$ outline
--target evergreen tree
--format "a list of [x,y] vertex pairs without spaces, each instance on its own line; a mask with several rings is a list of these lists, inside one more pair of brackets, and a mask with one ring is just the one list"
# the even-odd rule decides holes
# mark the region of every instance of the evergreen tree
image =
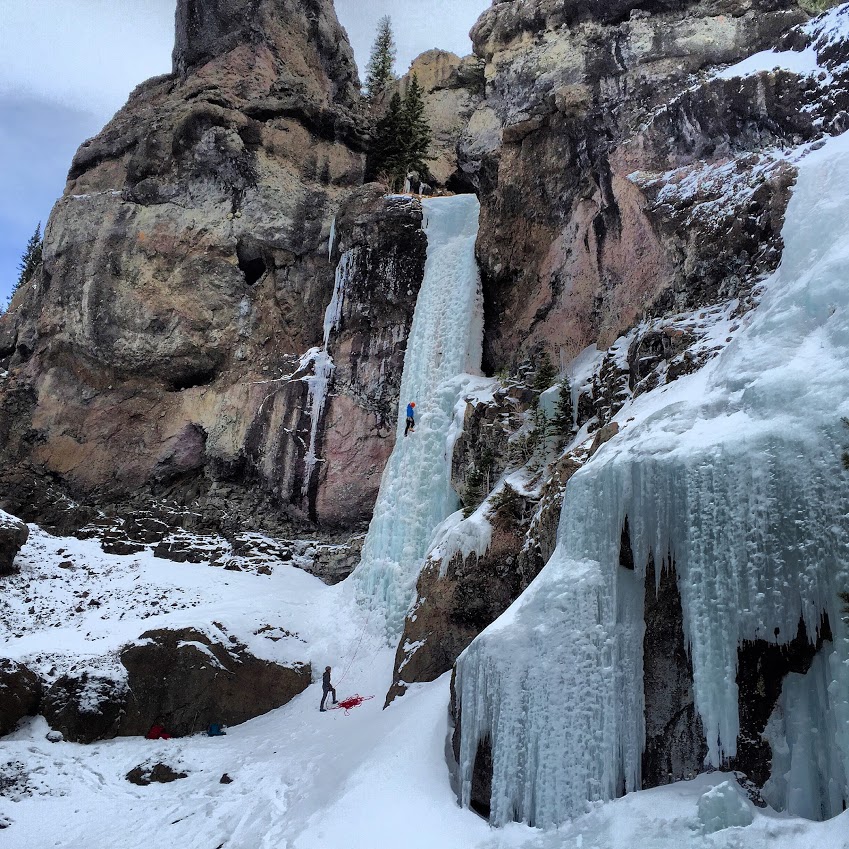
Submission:
[[567,375],[560,381],[558,400],[555,409],[555,414],[551,424],[552,430],[555,435],[568,439],[574,435],[574,415],[571,384]]
[[397,92],[393,94],[386,112],[376,125],[369,160],[369,179],[385,178],[391,190],[401,191],[410,172],[416,172],[423,178],[429,173],[427,163],[431,141],[431,129],[425,113],[424,92],[414,73],[403,98]]
[[557,372],[551,361],[547,352],[543,351],[537,360],[533,385],[533,389],[540,394],[544,392],[554,384]]
[[386,177],[392,190],[398,190],[398,182],[403,180],[406,176],[404,159],[405,147],[403,140],[404,128],[404,113],[403,104],[400,94],[396,92],[392,96],[386,113],[377,124],[374,135],[374,140],[370,154],[370,167],[371,177]]
[[[841,459],[842,459],[842,465],[845,470],[849,471],[849,449],[843,451]],[[842,421],[845,428],[849,429],[849,418],[843,416]]]
[[405,166],[406,173],[417,172],[422,178],[429,172],[427,163],[432,136],[430,126],[425,113],[424,92],[417,79],[417,75],[413,74],[406,92],[403,105],[404,123]]
[[365,95],[368,100],[373,101],[386,90],[389,84],[395,80],[394,67],[396,55],[396,49],[390,16],[383,16],[378,23],[378,30],[367,67],[367,73],[365,85]]
[[43,240],[41,232],[41,226],[39,221],[35,232],[29,240],[28,244],[19,264],[19,277],[12,290],[12,296],[23,285],[31,279],[42,261],[43,245]]

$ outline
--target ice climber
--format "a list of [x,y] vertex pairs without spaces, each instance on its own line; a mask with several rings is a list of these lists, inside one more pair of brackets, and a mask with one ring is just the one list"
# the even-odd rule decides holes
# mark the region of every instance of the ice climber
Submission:
[[320,711],[325,712],[325,701],[329,693],[332,693],[332,701],[333,705],[338,704],[336,692],[335,688],[331,685],[331,667],[327,666],[323,674],[323,682],[322,680],[323,693],[320,705]]
[[408,433],[415,430],[415,409],[416,405],[415,402],[410,402],[407,407],[406,420],[406,425],[404,435],[406,437]]

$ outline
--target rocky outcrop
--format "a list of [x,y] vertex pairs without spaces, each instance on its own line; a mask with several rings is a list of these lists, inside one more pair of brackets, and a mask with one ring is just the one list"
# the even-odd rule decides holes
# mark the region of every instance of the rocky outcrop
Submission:
[[[491,527],[485,550],[442,550],[442,546],[427,560],[417,582],[417,599],[406,618],[403,633],[397,649],[393,682],[386,699],[387,704],[405,692],[409,684],[434,680],[452,668],[458,657],[485,628],[498,618],[523,592],[548,561],[556,545],[556,536],[565,485],[582,464],[574,454],[566,454],[551,466],[537,500],[506,485],[486,502],[484,518],[477,514],[471,522],[487,522]],[[452,481],[457,491],[469,490],[465,474],[485,457],[495,482],[511,462],[506,453],[508,437],[521,423],[522,387],[515,386],[496,393],[491,404],[467,404],[465,434],[455,443]]]
[[211,723],[238,724],[282,706],[311,684],[310,665],[284,666],[258,659],[237,644],[226,646],[191,628],[178,631],[156,630],[142,635],[139,644],[126,648],[121,654],[121,662],[127,672],[128,698],[119,733],[123,735],[144,735],[157,720],[174,736],[183,736],[205,729]]
[[41,701],[42,689],[41,682],[37,675],[23,665],[9,659],[0,659],[0,736],[6,735],[15,729],[18,722],[25,717],[36,715]]
[[[0,390],[0,499],[29,519],[60,523],[46,498],[26,498],[54,485],[79,507],[118,505],[126,512],[163,497],[192,508],[216,531],[233,517],[245,525],[279,530],[285,518],[355,527],[366,520],[389,446],[375,425],[375,399],[367,390],[350,392],[329,411],[332,435],[313,425],[309,351],[323,344],[325,311],[333,295],[339,243],[327,250],[334,216],[352,189],[362,184],[367,126],[359,112],[356,67],[330,1],[254,0],[247,2],[180,0],[173,74],[143,83],[101,133],[78,150],[64,192],[46,227],[43,265],[0,322],[0,364],[10,371]],[[350,241],[375,239],[363,276],[384,265],[386,273],[348,295],[348,316],[361,309],[350,299],[361,293],[379,338],[369,340],[365,323],[357,326],[358,344],[342,337],[337,346],[340,377],[363,366],[344,357],[370,350],[370,371],[386,375],[378,401],[384,407],[400,379],[399,365],[416,289],[421,240],[411,237],[417,213],[389,213],[387,233],[375,225]],[[308,469],[309,444],[324,441],[326,492]],[[414,244],[390,290],[382,291],[398,252],[409,241]],[[333,488],[340,477],[355,482],[348,497]],[[393,304],[390,317],[380,317],[380,297]],[[385,345],[389,325],[397,335],[391,346]]]
[[129,771],[125,777],[127,781],[138,786],[148,786],[154,783],[167,784],[188,777],[188,773],[178,770],[165,763],[160,762],[155,764],[142,764]]
[[[491,369],[514,365],[539,346],[568,359],[593,342],[604,347],[643,316],[690,308],[743,294],[778,265],[782,249],[780,230],[796,170],[769,150],[815,140],[823,131],[838,132],[846,87],[830,85],[826,93],[813,78],[778,71],[729,80],[711,75],[712,70],[778,44],[799,50],[814,39],[792,28],[807,17],[794,1],[753,0],[603,3],[537,1],[494,3],[472,30],[476,54],[486,61],[486,97],[471,119],[461,146],[460,167],[479,190],[482,202],[480,251],[487,307],[485,357]],[[828,46],[821,45],[821,61],[827,62]]]
[[39,708],[52,728],[60,732],[66,740],[83,743],[123,736],[145,735],[155,723],[163,725],[171,736],[183,736],[204,730],[212,723],[236,725],[282,706],[311,684],[310,665],[297,664],[288,666],[258,659],[235,641],[228,645],[214,641],[196,629],[162,630],[144,633],[137,643],[126,647],[120,654],[120,673],[109,674],[87,671],[65,673],[48,688]]
[[14,562],[15,558],[29,537],[29,529],[25,524],[15,517],[0,510],[0,576],[14,573]]

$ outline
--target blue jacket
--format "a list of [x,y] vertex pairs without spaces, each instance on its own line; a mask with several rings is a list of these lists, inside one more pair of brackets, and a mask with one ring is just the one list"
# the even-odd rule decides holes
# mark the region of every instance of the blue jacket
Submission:
[[414,408],[410,402],[407,407],[407,418],[414,418],[415,409]]

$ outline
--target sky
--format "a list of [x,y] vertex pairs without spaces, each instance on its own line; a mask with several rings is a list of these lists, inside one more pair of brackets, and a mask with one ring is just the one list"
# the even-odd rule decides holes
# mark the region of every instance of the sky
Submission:
[[[62,193],[71,159],[79,145],[98,131],[124,103],[131,90],[146,78],[171,71],[175,0],[0,0],[3,22],[0,31],[0,201],[0,305],[4,304],[17,276],[20,257],[38,222],[45,223],[52,207]],[[336,0],[337,12],[352,41],[362,78],[379,17],[391,15],[398,45],[398,72],[404,72],[416,55],[435,46],[464,55],[472,51],[467,31],[491,0]]]

